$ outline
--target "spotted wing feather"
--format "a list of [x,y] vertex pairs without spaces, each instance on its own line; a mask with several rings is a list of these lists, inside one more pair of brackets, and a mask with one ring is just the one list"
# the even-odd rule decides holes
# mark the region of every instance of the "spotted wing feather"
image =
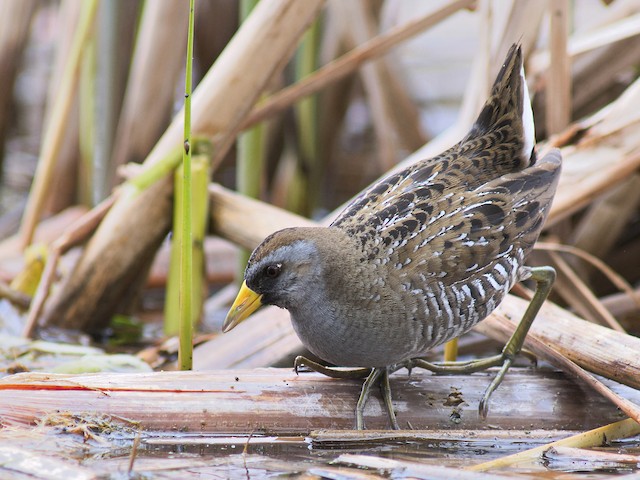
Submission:
[[502,176],[473,190],[459,191],[442,197],[435,203],[418,200],[415,205],[397,214],[397,221],[384,224],[364,244],[366,249],[385,249],[391,265],[409,274],[419,272],[422,279],[437,278],[445,284],[452,284],[492,268],[496,262],[508,255],[515,256],[515,251],[523,259],[531,250],[541,231],[551,205],[559,177],[561,160],[559,151],[554,150],[534,165],[522,171]]

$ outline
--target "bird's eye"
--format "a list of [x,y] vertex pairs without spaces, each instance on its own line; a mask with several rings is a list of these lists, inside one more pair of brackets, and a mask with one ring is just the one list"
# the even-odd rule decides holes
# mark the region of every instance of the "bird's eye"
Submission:
[[264,271],[265,271],[265,275],[270,278],[274,278],[278,276],[280,274],[282,266],[281,264],[271,264],[266,267]]

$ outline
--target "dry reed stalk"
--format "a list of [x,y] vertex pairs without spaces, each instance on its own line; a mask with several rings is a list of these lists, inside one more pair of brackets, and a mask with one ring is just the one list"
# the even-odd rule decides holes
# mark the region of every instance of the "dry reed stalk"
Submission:
[[548,226],[567,217],[595,200],[597,196],[609,190],[631,175],[640,165],[640,110],[635,107],[640,100],[640,80],[635,80],[615,102],[574,126],[570,126],[568,130],[573,130],[577,127],[584,130],[584,135],[576,145],[563,148],[563,171],[557,193],[548,220]]
[[[582,368],[640,390],[640,361],[637,354],[640,349],[640,338],[618,332],[608,328],[588,322],[553,304],[549,303],[542,308],[531,329],[532,336]],[[528,302],[510,294],[496,311],[485,321],[479,324],[475,329],[499,341],[505,341],[514,329]]]
[[637,319],[640,318],[640,308],[639,304],[640,300],[640,289],[634,290],[632,296],[625,292],[626,293],[617,293],[605,296],[600,298],[603,305],[617,318],[621,318],[628,317]]
[[[638,13],[640,5],[636,2],[626,2],[622,0],[606,9],[593,27],[586,31],[577,31],[568,39],[567,54],[572,65],[572,82],[580,87],[573,89],[571,101],[574,119],[591,113],[596,109],[613,100],[621,88],[621,78],[630,78],[638,60],[637,50],[640,45],[640,37],[618,38],[612,35],[600,35],[600,31],[611,26],[612,30],[617,30],[617,23]],[[548,50],[534,52],[528,64],[530,77],[538,85],[548,83],[549,54]],[[538,109],[546,103],[546,91],[542,90],[533,100]],[[587,49],[597,45],[601,47],[594,50]],[[597,38],[597,42],[591,41],[592,36]],[[605,40],[611,42],[606,45]]]
[[595,295],[582,279],[567,262],[558,254],[554,252],[547,252],[551,260],[550,264],[556,268],[558,275],[554,289],[566,302],[571,308],[584,318],[595,323],[606,326],[620,332],[625,332],[613,315],[604,307]]
[[[37,4],[36,0],[28,0],[17,2],[10,0],[1,0],[0,5],[0,152],[4,152],[4,142],[7,129],[11,124],[11,104],[13,87],[18,70],[19,63],[29,34],[29,29]],[[3,161],[0,157],[0,166]]]
[[[176,83],[183,69],[184,45],[186,40],[188,11],[181,0],[171,0],[160,2],[149,2],[144,8],[128,81],[123,107],[118,124],[111,164],[114,169],[127,162],[140,162],[144,159],[167,126],[174,101]],[[117,183],[115,176],[111,171],[112,182]],[[158,73],[158,65],[162,65],[162,72]]]
[[[51,298],[43,315],[44,323],[70,328],[95,329],[106,324],[128,295],[134,293],[159,244],[168,231],[170,222],[171,192],[170,178],[165,178],[138,194],[120,196],[90,241],[75,269],[63,283],[55,296]],[[321,0],[300,2],[288,0],[261,2],[243,25],[193,94],[192,130],[195,135],[205,132],[212,137],[216,152],[233,142],[239,124],[276,71],[282,68],[293,52],[301,35],[317,14],[322,4]],[[182,141],[182,112],[173,121],[149,155],[141,169],[153,168]]]
[[[585,132],[585,136],[577,145],[585,145],[589,146],[599,141],[603,138],[614,135],[631,126],[635,125],[640,122],[640,110],[635,107],[640,99],[640,80],[636,79],[632,84],[627,87],[615,101],[610,104],[578,124],[584,129],[589,129]],[[623,138],[626,142],[618,142],[625,144],[628,148],[637,145],[633,143],[627,143],[629,140],[633,142],[633,138],[629,139]]]
[[[50,244],[63,234],[63,233],[68,226],[84,215],[87,211],[86,207],[80,206],[74,206],[66,209],[55,215],[44,220],[38,224],[34,236],[34,241],[40,243]],[[17,234],[0,241],[0,262],[4,262],[17,257],[21,257],[21,240],[18,234]]]
[[635,145],[624,145],[637,141],[640,130],[640,125],[635,125],[608,138],[603,138],[599,145],[595,145],[584,148],[569,149],[564,157],[563,172],[560,182],[560,188],[552,206],[547,225],[552,225],[578,211],[591,203],[601,194],[614,187],[634,172],[640,165],[640,152]]
[[[314,226],[314,222],[306,218],[260,201],[239,194],[229,190],[217,184],[209,184],[209,192],[212,202],[211,208],[212,222],[212,229],[220,236],[244,248],[254,249],[264,238],[264,234],[295,225],[301,225]],[[259,211],[261,215],[255,215]]]
[[40,157],[20,230],[23,248],[31,243],[36,226],[42,213],[43,206],[49,194],[50,187],[64,137],[64,132],[66,128],[74,99],[78,78],[83,46],[91,33],[98,2],[93,0],[82,3],[82,15],[75,30],[73,44],[65,65],[65,71],[60,83],[59,89],[54,97],[54,102],[47,123],[42,143]]
[[[74,375],[31,373],[14,375],[0,379],[0,414],[4,425],[29,425],[49,414],[104,415],[136,422],[145,430],[209,433],[248,433],[254,430],[275,434],[307,434],[314,429],[353,429],[355,404],[362,381],[329,378],[313,372],[296,374],[290,369],[272,369],[218,370],[199,372],[160,372],[129,374],[106,373]],[[394,404],[402,426],[410,425],[419,430],[424,428],[453,430],[466,429],[530,429],[533,423],[537,428],[579,430],[617,421],[620,413],[599,395],[581,389],[575,382],[553,372],[535,373],[527,369],[515,369],[506,378],[493,399],[489,425],[477,414],[477,406],[489,379],[486,375],[464,375],[440,376],[416,370],[408,383],[406,373],[400,372],[391,376],[391,386],[395,396]],[[387,429],[388,421],[381,397],[373,395],[364,414],[370,429]],[[449,402],[453,385],[463,402],[454,406]],[[524,395],[533,408],[513,408],[523,403]],[[452,422],[450,415],[456,411],[460,422]],[[640,399],[640,392],[630,391],[634,400]],[[429,393],[431,406],[425,405],[425,392]],[[563,398],[563,409],[557,406],[558,397]]]
[[[367,98],[373,127],[376,134],[377,152],[377,159],[382,171],[388,171],[396,162],[396,155],[398,150],[396,129],[393,123],[391,99],[388,95],[388,90],[383,81],[383,60],[377,60],[362,65],[358,72]],[[335,3],[331,4],[340,11],[338,17],[342,19],[342,30],[349,44],[361,45],[375,37],[377,32],[377,26],[369,5],[362,0]]]
[[338,80],[355,71],[365,62],[382,55],[398,44],[437,24],[462,9],[471,8],[477,0],[456,0],[439,9],[421,17],[394,28],[376,37],[323,67],[316,72],[297,84],[290,86],[269,98],[253,109],[249,115],[242,122],[241,129],[245,129],[287,108],[300,98],[317,92],[329,84]]
[[388,97],[392,99],[391,105],[395,129],[398,135],[400,143],[409,151],[414,151],[425,144],[428,140],[427,136],[422,130],[419,110],[407,92],[406,88],[390,65],[382,64],[385,68],[381,70],[382,81],[386,88]]
[[500,68],[505,54],[514,42],[521,42],[525,56],[530,52],[534,45],[539,32],[541,20],[547,7],[544,2],[533,0],[510,2],[508,11],[502,18],[497,19],[490,0],[481,4],[480,13],[485,17],[481,23],[481,36],[473,62],[471,75],[465,90],[458,120],[452,129],[456,132],[455,137],[461,137],[466,132],[476,118],[491,88],[492,82]]
[[[73,103],[64,129],[59,152],[50,186],[49,194],[45,200],[43,210],[45,215],[58,212],[77,202],[79,170],[80,154],[80,104],[79,91],[74,94]],[[48,84],[43,127],[49,123],[55,102],[64,74],[67,60],[71,51],[74,33],[81,13],[81,3],[73,0],[61,0],[59,7],[59,22],[66,27],[61,29],[56,40],[55,55],[50,79]]]
[[[341,151],[340,134],[343,130],[349,109],[352,104],[357,79],[355,74],[350,74],[329,85],[318,94],[318,101],[322,106],[318,120],[318,143],[323,147],[319,149],[319,162],[322,166],[322,171],[326,178],[337,178],[336,171],[347,167],[348,163],[339,161]],[[318,64],[323,66],[344,54],[347,49],[341,33],[340,22],[337,9],[327,8],[323,17],[323,32],[321,39]],[[340,182],[324,182],[322,194],[318,198],[333,198],[340,187]],[[280,115],[273,118],[285,118],[285,115]],[[372,167],[366,166],[366,171]]]
[[96,25],[95,45],[96,67],[93,76],[94,87],[91,93],[95,104],[93,128],[96,136],[91,153],[91,189],[88,193],[89,205],[94,205],[105,199],[110,193],[112,189],[111,177],[115,171],[111,164],[117,120],[120,114],[125,87],[125,80],[129,70],[133,48],[135,31],[137,26],[139,2],[100,2]]
[[579,55],[586,52],[639,35],[640,33],[640,12],[632,15],[617,20],[617,21],[605,24],[584,34],[577,34],[568,48],[569,55]]
[[51,117],[53,104],[53,99],[56,93],[59,89],[63,78],[67,59],[68,58],[72,47],[74,32],[81,14],[81,5],[73,0],[61,0],[60,4],[58,8],[59,21],[65,28],[61,29],[60,34],[56,41],[55,57],[53,63],[51,75],[48,85],[47,96],[48,101],[45,107],[45,123],[49,122]]
[[601,257],[608,253],[622,234],[626,226],[636,213],[640,200],[640,175],[635,173],[622,182],[600,200],[595,201],[576,226],[571,241],[576,247]]
[[28,338],[32,337],[37,326],[37,322],[58,273],[58,263],[62,255],[73,247],[82,243],[97,227],[115,201],[116,197],[112,195],[91,210],[83,214],[76,219],[51,243],[46,264],[35,295],[28,312],[22,335]]
[[[598,18],[594,25],[586,31],[578,31],[571,34],[568,38],[567,53],[572,61],[581,55],[631,37],[637,34],[639,25],[637,16],[640,12],[640,7],[635,0],[619,0],[611,7],[607,9],[602,17]],[[530,66],[532,73],[539,73],[545,71],[549,68],[550,58],[550,50],[541,50],[533,53],[530,59]]]
[[[384,95],[385,108],[391,116],[389,120],[394,132],[386,133],[397,137],[397,143],[412,152],[426,143],[426,138],[421,127],[419,108],[415,105],[392,62],[388,56],[384,56],[379,60],[374,62],[375,73]],[[347,38],[350,48],[356,48],[352,40],[358,35],[357,43],[364,43],[374,37],[380,28],[370,7],[368,11],[363,12],[363,20],[364,32],[356,32],[352,29],[349,33],[351,38]]]
[[550,63],[546,94],[546,126],[548,135],[556,134],[566,128],[571,119],[571,75],[569,57],[567,53],[567,42],[569,25],[570,7],[569,0],[549,0],[548,4],[550,15]]
[[622,439],[637,435],[640,430],[640,426],[632,420],[628,419],[585,432],[541,446],[491,461],[485,462],[469,467],[468,470],[480,472],[497,469],[502,469],[522,463],[529,463],[533,461],[538,461],[543,453],[550,448],[561,446],[583,447],[590,446],[601,446],[613,440]]
[[610,283],[626,295],[640,307],[640,296],[638,296],[626,279],[597,257],[590,253],[570,245],[562,245],[558,243],[544,242],[538,241],[535,246],[535,250],[541,250],[546,251],[568,253],[577,259],[581,259],[588,265],[594,268],[606,277]]

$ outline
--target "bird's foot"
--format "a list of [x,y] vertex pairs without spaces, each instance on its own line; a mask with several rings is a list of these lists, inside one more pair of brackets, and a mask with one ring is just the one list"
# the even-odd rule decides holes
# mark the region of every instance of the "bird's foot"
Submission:
[[297,375],[301,371],[301,367],[308,369],[332,378],[349,379],[359,379],[367,377],[371,373],[372,369],[368,368],[362,368],[346,369],[326,366],[302,356],[297,356],[294,361],[294,369]]
[[442,362],[430,362],[421,358],[415,358],[403,363],[400,368],[407,368],[409,371],[416,367],[428,370],[438,374],[468,374],[484,370],[501,364],[504,360],[503,354],[490,357],[466,361]]
[[356,408],[356,429],[361,430],[365,429],[364,422],[364,409],[371,393],[371,388],[377,384],[379,384],[392,429],[398,430],[399,426],[393,409],[390,385],[389,380],[389,375],[403,367],[403,365],[398,365],[386,368],[362,368],[348,369],[325,366],[303,356],[298,356],[294,361],[294,369],[297,375],[303,367],[332,378],[349,379],[354,379],[367,378],[363,384]]

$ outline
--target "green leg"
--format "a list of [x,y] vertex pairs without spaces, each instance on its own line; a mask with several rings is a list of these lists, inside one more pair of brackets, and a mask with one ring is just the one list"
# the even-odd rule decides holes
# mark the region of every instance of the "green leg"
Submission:
[[521,350],[528,332],[538,312],[549,294],[557,273],[552,267],[530,267],[531,278],[536,282],[536,291],[515,331],[505,346],[501,354],[483,359],[461,362],[447,362],[440,364],[431,363],[421,359],[412,359],[404,365],[409,369],[416,367],[424,368],[437,373],[454,374],[461,373],[465,374],[479,371],[502,364],[501,369],[486,390],[479,404],[479,413],[484,419],[487,415],[490,396],[501,383],[506,373],[512,364],[515,357]]
[[361,392],[356,407],[356,430],[364,430],[365,426],[364,425],[363,412],[371,392],[372,387],[376,384],[380,382],[382,378],[387,371],[386,368],[373,368],[363,384]]
[[391,392],[389,378],[391,372],[386,368],[380,383],[380,387],[382,395],[391,425],[392,429],[396,430],[400,430],[396,417],[395,413],[393,409]]
[[528,332],[539,311],[549,294],[556,277],[556,272],[552,267],[548,266],[530,268],[531,276],[530,278],[536,282],[536,291],[525,312],[522,319],[511,337],[504,348],[502,354],[505,360],[502,367],[494,379],[486,390],[479,405],[479,412],[482,417],[486,418],[488,411],[488,403],[491,395],[495,389],[499,386],[512,363],[515,357],[521,350]]

